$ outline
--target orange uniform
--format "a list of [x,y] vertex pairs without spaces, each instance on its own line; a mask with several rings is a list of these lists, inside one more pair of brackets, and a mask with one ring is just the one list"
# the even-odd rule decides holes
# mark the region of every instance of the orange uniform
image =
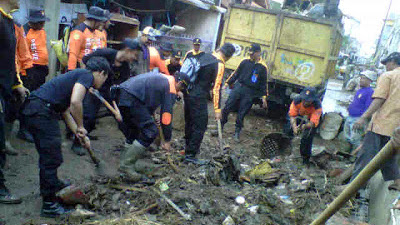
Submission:
[[99,48],[107,48],[107,34],[106,30],[101,31],[99,30],[95,30],[96,42],[97,46],[99,46]]
[[16,49],[16,68],[17,74],[22,74],[20,75],[26,76],[26,69],[32,68],[33,64],[32,57],[29,51],[29,46],[26,41],[25,37],[25,33],[22,27],[15,24],[14,23],[15,30],[15,34],[17,42]]
[[168,69],[166,65],[165,60],[162,59],[158,50],[154,47],[149,47],[150,63],[149,67],[151,71],[152,70],[155,68],[159,68],[159,71],[164,74],[169,75],[170,75]]
[[296,100],[292,102],[290,107],[289,114],[290,117],[295,117],[299,115],[302,116],[306,115],[315,126],[316,128],[319,124],[321,115],[322,115],[322,108],[319,104],[315,105],[314,104],[311,106],[306,108],[303,104],[303,101],[296,101]]
[[69,49],[68,70],[73,70],[77,68],[77,64],[81,62],[83,57],[90,54],[93,50],[98,48],[97,44],[95,40],[95,31],[89,27],[84,23],[79,24],[70,34]]
[[48,65],[48,52],[46,42],[46,33],[44,29],[39,30],[29,29],[29,30],[26,36],[27,43],[29,44],[30,48],[30,52],[32,56],[33,62],[34,64],[41,65]]

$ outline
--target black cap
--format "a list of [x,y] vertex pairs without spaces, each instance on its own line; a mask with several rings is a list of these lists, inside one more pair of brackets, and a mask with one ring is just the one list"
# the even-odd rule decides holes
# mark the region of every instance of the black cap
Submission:
[[104,57],[94,56],[89,59],[86,64],[86,68],[91,71],[104,71],[109,75],[113,75],[113,73],[112,71],[109,63]]
[[40,22],[50,21],[50,19],[49,18],[45,16],[45,11],[42,9],[30,9],[29,12],[29,16],[28,18],[29,22],[35,23]]
[[225,57],[229,58],[232,57],[232,56],[235,52],[236,51],[234,46],[230,43],[225,43],[220,49],[220,50],[225,56]]
[[130,49],[135,50],[142,50],[141,46],[138,40],[129,38],[125,38],[123,42],[124,46]]
[[315,88],[311,87],[306,87],[300,94],[301,99],[307,102],[311,102],[316,100],[318,99],[317,94],[317,92]]
[[261,46],[259,44],[255,43],[253,43],[252,45],[251,43],[250,54],[252,54],[256,52],[261,52]]
[[173,54],[173,57],[180,59],[182,58],[183,54],[181,50],[174,50],[172,56]]
[[190,81],[190,77],[185,73],[180,72],[176,72],[174,75],[176,82],[178,82],[182,81],[183,84],[187,87],[189,85]]
[[91,6],[88,13],[86,16],[87,19],[92,19],[100,21],[106,21],[108,20],[106,16],[105,15],[104,10],[102,8],[95,6]]
[[398,52],[394,52],[392,53],[380,62],[385,65],[387,65],[385,64],[391,61],[393,61],[399,65],[400,65],[400,53]]
[[162,43],[160,46],[160,48],[161,50],[166,51],[172,52],[173,50],[173,45],[170,43]]
[[193,44],[196,45],[200,45],[202,42],[203,41],[199,38],[195,38],[194,40],[193,38]]

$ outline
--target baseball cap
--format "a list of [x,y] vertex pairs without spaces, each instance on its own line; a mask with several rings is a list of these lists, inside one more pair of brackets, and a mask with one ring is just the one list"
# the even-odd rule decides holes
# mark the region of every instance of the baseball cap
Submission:
[[193,38],[193,44],[196,45],[200,45],[202,42],[203,41],[199,38],[195,38],[194,40]]
[[255,43],[253,43],[252,45],[251,43],[250,54],[252,54],[256,52],[261,52],[261,46],[259,44]]
[[124,46],[130,49],[135,50],[142,50],[141,46],[138,40],[130,38],[125,38],[123,42]]
[[400,64],[400,52],[394,52],[392,53],[380,62],[385,65],[387,64],[385,63],[388,63],[390,61],[395,61],[399,66]]
[[309,102],[317,100],[317,92],[315,88],[311,87],[306,87],[300,94],[301,99],[307,102]]

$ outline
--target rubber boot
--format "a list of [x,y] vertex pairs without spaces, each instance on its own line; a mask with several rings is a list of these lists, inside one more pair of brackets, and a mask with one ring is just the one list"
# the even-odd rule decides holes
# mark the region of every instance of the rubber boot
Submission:
[[7,123],[6,121],[5,126],[5,136],[6,144],[5,142],[6,147],[5,149],[5,153],[9,155],[18,155],[18,151],[11,145],[10,140],[12,132],[13,124],[14,123]]
[[121,152],[120,161],[120,166],[119,170],[127,175],[129,180],[133,182],[136,182],[141,180],[142,179],[142,175],[138,173],[135,169],[135,164],[139,159],[143,158],[145,153],[146,147],[142,145],[136,140],[135,140],[132,145],[129,146]]

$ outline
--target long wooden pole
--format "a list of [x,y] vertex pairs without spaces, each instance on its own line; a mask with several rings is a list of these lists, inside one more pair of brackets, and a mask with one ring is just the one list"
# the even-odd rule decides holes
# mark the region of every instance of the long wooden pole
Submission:
[[318,218],[311,223],[311,225],[322,225],[344,205],[362,186],[366,184],[369,179],[380,169],[381,165],[385,163],[388,159],[392,157],[394,153],[393,143],[390,140],[380,151],[367,165],[353,181],[343,191],[322,213]]

